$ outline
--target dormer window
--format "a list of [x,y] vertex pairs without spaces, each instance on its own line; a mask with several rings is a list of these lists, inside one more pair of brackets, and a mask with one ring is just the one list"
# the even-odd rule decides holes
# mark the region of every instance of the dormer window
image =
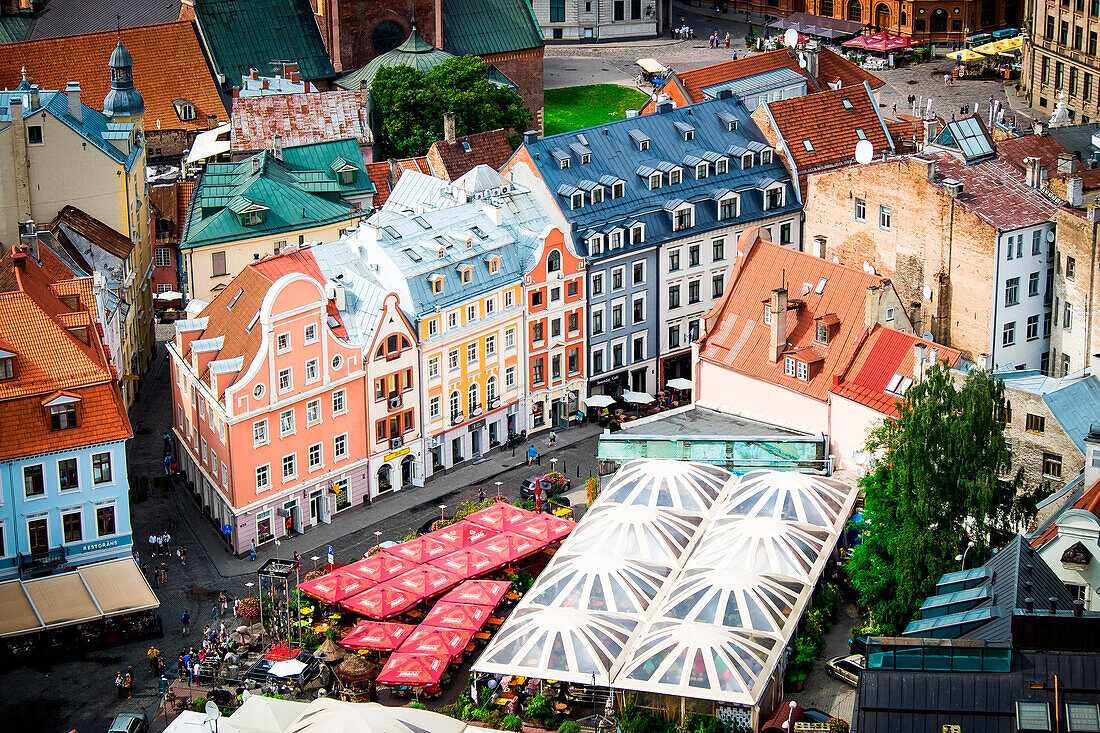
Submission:
[[593,188],[590,195],[592,204],[598,204],[603,202],[604,198],[604,189],[602,186],[598,186]]
[[591,153],[585,153],[581,155],[581,165],[589,164],[591,160]]
[[739,197],[735,195],[731,195],[719,201],[718,210],[718,216],[719,220],[728,220],[737,218],[739,215]]
[[823,344],[828,344],[835,334],[839,323],[838,317],[832,313],[816,318],[816,341]]
[[263,213],[258,211],[251,211],[240,214],[240,222],[242,226],[255,226],[263,223],[264,219]]
[[741,168],[744,170],[752,168],[754,164],[754,155],[751,151],[742,155],[741,160]]
[[500,258],[494,257],[489,261],[488,266],[489,272],[491,275],[499,273],[500,269]]
[[695,174],[697,179],[705,179],[708,175],[709,168],[708,163],[704,162],[699,164],[695,166]]
[[645,151],[649,149],[650,140],[647,139],[640,141],[639,145],[641,151]]
[[472,280],[472,268],[468,267],[465,267],[460,270],[460,279],[463,284],[469,284]]
[[693,226],[693,207],[686,206],[675,211],[673,218],[673,227],[675,231],[679,231],[687,229]]
[[676,185],[681,183],[682,177],[682,172],[680,168],[675,168],[669,171],[669,185]]
[[51,429],[57,431],[76,427],[77,423],[76,418],[76,401],[51,406],[49,410],[51,425]]
[[196,119],[196,111],[194,106],[189,100],[183,99],[177,99],[172,102],[178,117],[181,121],[189,121]]
[[569,168],[570,160],[567,158],[560,158],[559,163],[560,169],[565,169]]
[[10,356],[0,357],[0,381],[9,380],[14,378],[14,357]]
[[770,324],[772,319],[772,312],[770,303],[765,302],[763,306],[763,312],[762,319],[764,324]]
[[765,193],[764,208],[766,210],[781,208],[785,203],[785,188],[782,184],[777,186],[767,189]]
[[622,244],[622,230],[613,230],[609,236],[609,248],[613,250],[621,248]]
[[648,179],[649,183],[649,189],[652,190],[660,189],[662,186],[662,175],[659,171],[650,175]]
[[571,195],[571,209],[578,209],[584,206],[584,192],[576,192]]
[[602,235],[594,235],[588,238],[588,247],[590,255],[600,255],[603,251],[603,239]]
[[690,141],[694,139],[694,128],[689,124],[682,121],[674,122],[674,125],[679,132],[684,141]]
[[773,151],[770,149],[766,149],[760,152],[760,161],[762,165],[771,164],[773,159]]
[[356,179],[356,170],[352,169],[339,172],[338,177],[340,184],[345,185],[351,185],[355,183]]
[[795,358],[789,356],[784,359],[784,371],[785,375],[793,377],[795,376],[798,362]]
[[826,324],[818,322],[816,330],[816,341],[823,343],[827,343],[829,339],[829,329]]
[[431,279],[432,293],[437,295],[443,293],[443,287],[444,281],[443,277],[437,275]]
[[624,192],[625,186],[624,182],[620,181],[613,184],[612,189],[612,199],[620,198],[624,196]]
[[715,175],[721,175],[727,173],[728,169],[728,159],[723,157],[718,159],[715,163]]
[[631,228],[631,242],[635,244],[644,241],[644,224],[638,223]]
[[644,133],[637,129],[632,129],[628,131],[629,137],[636,143],[640,151],[644,151],[649,150],[650,144],[650,138]]

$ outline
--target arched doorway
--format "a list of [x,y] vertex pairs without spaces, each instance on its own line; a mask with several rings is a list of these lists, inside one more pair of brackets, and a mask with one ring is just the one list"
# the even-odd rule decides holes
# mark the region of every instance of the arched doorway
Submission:
[[859,0],[849,0],[847,8],[847,20],[858,22],[862,22],[862,7]]
[[884,3],[879,3],[875,9],[875,25],[881,30],[889,30],[891,25],[891,15],[890,8]]
[[379,469],[377,474],[378,490],[379,493],[391,490],[393,488],[391,478],[391,467],[387,464],[383,464]]
[[414,459],[412,455],[408,455],[401,461],[401,484],[403,488],[411,485],[413,477],[413,473]]
[[941,8],[938,8],[933,11],[930,23],[931,32],[936,33],[942,33],[947,31],[947,14],[945,10]]

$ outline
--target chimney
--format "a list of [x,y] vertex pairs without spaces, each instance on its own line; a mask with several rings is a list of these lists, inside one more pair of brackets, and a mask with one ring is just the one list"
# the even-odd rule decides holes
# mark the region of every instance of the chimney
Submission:
[[259,79],[259,74],[257,68],[250,68],[249,72],[251,80],[255,81]]
[[1067,152],[1059,154],[1057,165],[1058,174],[1064,176],[1073,176],[1077,170],[1077,160],[1075,155]]
[[538,132],[534,130],[529,130],[523,133],[524,143],[527,144],[531,144],[535,143],[538,139]]
[[274,157],[278,160],[282,160],[283,156],[283,145],[282,136],[279,134],[274,134]]
[[913,348],[913,378],[918,381],[922,378],[925,359],[925,344],[917,342]]
[[923,124],[923,144],[926,145],[931,144],[935,138],[937,131],[937,124],[935,120],[925,120]]
[[805,62],[804,68],[809,75],[815,79],[819,77],[819,52],[818,45],[814,42],[809,42],[801,53]]
[[289,79],[294,84],[299,84],[301,81],[300,73],[296,69],[296,64],[295,66],[295,70],[291,72]]
[[1079,618],[1083,617],[1084,605],[1084,601],[1080,599],[1076,599],[1073,603],[1073,616]]
[[1024,159],[1026,184],[1030,187],[1038,189],[1041,185],[1041,159],[1035,156],[1031,156]]
[[80,96],[81,89],[79,82],[67,82],[65,90],[68,102],[68,114],[78,122],[82,121],[82,108]]
[[1046,135],[1047,129],[1046,125],[1041,122],[1036,122],[1033,128],[1034,134],[1038,137],[1043,137]]
[[266,78],[264,78],[261,83],[261,90],[265,90],[269,89],[269,80]]
[[1034,600],[1030,597],[1026,597],[1024,600],[1025,612],[1029,614],[1034,612]]
[[1093,423],[1084,439],[1086,449],[1083,482],[1086,489],[1090,488],[1100,480],[1100,423]]
[[367,80],[364,79],[360,81],[360,105],[366,107],[370,102],[370,97],[369,84]]
[[1052,615],[1057,613],[1058,610],[1057,605],[1057,599],[1053,596],[1048,598],[1049,611]]
[[28,220],[20,228],[20,233],[19,238],[24,252],[30,257],[37,261],[40,261],[39,250],[39,243],[36,224],[34,220]]
[[444,141],[448,143],[454,143],[456,138],[455,131],[455,113],[452,111],[446,111],[443,116]]
[[670,99],[659,102],[656,106],[656,110],[658,114],[664,114],[672,112],[676,106],[674,102]]
[[1087,208],[1087,221],[1094,224],[1100,221],[1100,204],[1089,204]]
[[1083,192],[1083,179],[1079,176],[1074,175],[1067,179],[1067,186],[1066,199],[1069,206],[1076,208],[1080,208],[1084,205]]
[[770,345],[769,356],[771,363],[778,363],[780,355],[786,346],[786,317],[788,297],[788,291],[784,288],[777,288],[772,291],[771,302]]
[[928,359],[930,364],[937,364],[939,361],[938,348],[934,346],[929,348],[929,355]]
[[397,184],[401,174],[400,168],[397,160],[393,158],[389,158],[387,161],[388,165],[388,176],[387,180],[388,184],[391,189]]
[[25,269],[27,254],[26,248],[21,243],[12,248],[11,259],[14,267],[21,269]]
[[944,187],[952,198],[957,199],[961,196],[964,190],[964,184],[957,180],[949,178],[943,181]]
[[14,213],[17,219],[26,220],[31,218],[30,178],[29,171],[30,165],[27,147],[28,143],[24,117],[25,110],[23,106],[21,95],[12,95],[9,99],[12,134],[11,138],[13,151],[14,185],[16,196],[17,209]]
[[869,286],[865,292],[865,327],[869,330],[880,321],[880,316],[881,304],[884,288],[879,286]]
[[491,222],[497,227],[502,226],[502,215],[503,213],[500,207],[494,204],[486,203],[482,207],[482,211]]
[[936,173],[936,166],[935,161],[914,156],[910,158],[909,164],[911,174],[917,178],[922,178],[929,181],[933,181]]
[[233,86],[231,89],[231,97],[234,99],[238,99],[240,95],[240,88],[237,86]]
[[827,237],[823,235],[818,235],[813,238],[814,244],[813,255],[822,259],[826,259],[827,247]]
[[285,62],[283,62],[282,67],[282,77],[285,79],[290,79],[291,75],[298,70],[297,64]]

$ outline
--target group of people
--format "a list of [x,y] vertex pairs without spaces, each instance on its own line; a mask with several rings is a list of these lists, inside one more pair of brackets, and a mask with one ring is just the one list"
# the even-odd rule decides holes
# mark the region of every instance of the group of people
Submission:
[[134,671],[132,666],[128,666],[126,670],[118,672],[115,683],[119,699],[131,699],[133,693]]
[[[718,32],[716,29],[709,38],[709,44],[710,48],[715,49],[722,48],[724,43],[724,49],[729,50],[731,43],[731,36],[728,31],[725,35],[724,41],[720,37]],[[735,49],[733,58],[737,60],[737,53]]]

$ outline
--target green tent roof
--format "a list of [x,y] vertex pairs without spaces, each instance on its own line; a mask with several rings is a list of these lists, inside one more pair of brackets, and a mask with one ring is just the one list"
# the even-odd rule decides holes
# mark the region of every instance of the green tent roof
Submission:
[[456,55],[484,55],[511,52],[544,46],[541,30],[529,0],[447,0],[443,5],[443,33],[445,49]]
[[[356,140],[346,139],[283,148],[281,161],[270,151],[263,151],[234,163],[212,163],[208,165],[192,198],[181,248],[186,249],[217,243],[299,230],[347,219],[353,208],[345,197],[374,193],[376,189],[369,179]],[[349,165],[358,171],[351,184],[341,184],[332,166],[337,160],[344,169]],[[263,213],[260,222],[248,225],[243,224],[240,215],[249,212]]]
[[374,58],[364,66],[336,80],[336,84],[345,89],[358,90],[362,81],[366,81],[369,88],[380,69],[401,66],[411,67],[422,73],[426,73],[436,66],[453,57],[453,54],[435,48],[421,37],[414,26],[408,38],[398,47]]
[[224,76],[228,85],[240,85],[240,79],[254,67],[266,75],[281,67],[282,62],[297,63],[302,77],[307,80],[330,79],[336,75],[317,27],[309,0],[195,0],[194,8],[204,40],[208,46],[216,72]]

